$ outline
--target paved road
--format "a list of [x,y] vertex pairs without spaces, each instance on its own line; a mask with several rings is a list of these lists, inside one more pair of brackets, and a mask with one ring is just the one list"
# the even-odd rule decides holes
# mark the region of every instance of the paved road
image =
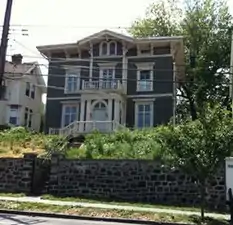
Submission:
[[120,223],[101,222],[90,221],[76,220],[56,219],[51,218],[35,217],[24,216],[5,214],[0,214],[0,225],[127,225],[125,222],[124,224]]

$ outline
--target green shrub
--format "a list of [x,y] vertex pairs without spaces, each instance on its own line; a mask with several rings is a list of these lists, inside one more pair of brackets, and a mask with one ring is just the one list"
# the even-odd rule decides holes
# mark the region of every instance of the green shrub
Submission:
[[87,158],[94,159],[100,159],[104,158],[106,159],[110,158],[123,159],[164,159],[164,152],[158,139],[159,137],[159,132],[161,132],[161,128],[154,128],[152,129],[148,129],[129,131],[131,130],[126,129],[109,134],[102,134],[96,131],[89,135],[87,135],[84,143],[85,145],[85,154]]

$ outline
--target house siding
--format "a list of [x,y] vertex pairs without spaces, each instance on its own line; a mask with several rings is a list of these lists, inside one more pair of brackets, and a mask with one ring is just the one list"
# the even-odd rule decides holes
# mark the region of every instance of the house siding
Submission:
[[49,128],[59,128],[61,127],[62,111],[62,104],[60,100],[48,100],[46,106],[45,126],[45,133],[47,133],[49,132]]
[[[173,98],[169,96],[170,97],[158,97],[151,101],[153,101],[153,126],[161,125],[162,124],[166,124],[169,122],[173,115]],[[131,128],[135,127],[135,105],[139,99],[143,100],[146,97],[140,97],[140,98],[136,98],[132,99],[128,98],[127,101],[126,123],[126,126]]]
[[[126,99],[126,126],[133,128],[135,125],[135,102],[140,99],[151,99],[154,107],[153,126],[166,123],[171,119],[173,111],[173,100],[172,96],[173,92],[173,78],[174,74],[173,69],[173,57],[171,54],[170,46],[167,46],[170,43],[165,43],[166,46],[153,48],[153,55],[150,56],[146,55],[137,56],[137,49],[136,44],[132,45],[130,43],[131,48],[126,52],[126,58],[128,62],[127,69],[127,93],[121,93],[122,97]],[[66,71],[64,65],[73,67],[77,66],[81,66],[80,90],[82,86],[83,81],[89,81],[91,77],[92,81],[99,81],[100,73],[100,67],[106,63],[107,64],[112,62],[116,63],[115,70],[115,78],[122,80],[123,68],[122,59],[123,61],[122,42],[112,38],[107,39],[107,42],[114,41],[117,43],[117,56],[100,56],[100,48],[101,42],[106,40],[105,35],[98,40],[99,43],[93,44],[93,60],[91,76],[90,78],[90,68],[91,56],[87,44],[81,51],[81,60],[64,62],[64,58],[61,62],[50,62],[49,69],[48,86],[57,86],[59,89],[48,87],[46,111],[46,132],[50,127],[57,128],[61,127],[62,115],[62,106],[65,101],[64,99],[70,100],[76,98],[78,104],[82,95],[83,98],[101,98],[100,91],[96,94],[91,92],[85,91],[77,93],[67,94],[64,93]],[[151,91],[137,92],[137,72],[139,68],[137,68],[137,63],[148,63],[154,63],[153,72],[153,90]],[[58,52],[52,56],[57,59],[66,57],[64,53]],[[87,110],[87,102],[85,102],[84,113],[84,120],[88,119]],[[112,119],[114,119],[114,108],[115,99],[113,99],[112,110]],[[61,100],[52,100],[52,98],[64,98]],[[73,54],[72,57],[78,56],[78,54]],[[166,95],[170,95],[170,97],[163,97]],[[96,100],[91,100],[91,104]],[[103,94],[103,101],[105,97]]]
[[[168,56],[169,57],[162,57],[138,59],[139,58],[133,59],[129,59],[128,62],[128,75],[127,90],[127,95],[131,95],[156,94],[169,93],[173,93],[173,83],[172,85],[173,77],[173,62],[172,57]],[[154,63],[153,80],[153,91],[139,92],[136,91],[137,87],[137,71],[138,69],[136,64],[139,63],[143,63],[150,62]]]

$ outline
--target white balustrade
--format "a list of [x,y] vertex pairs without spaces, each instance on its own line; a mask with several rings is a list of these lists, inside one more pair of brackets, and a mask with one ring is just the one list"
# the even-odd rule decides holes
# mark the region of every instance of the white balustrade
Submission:
[[122,85],[120,80],[115,79],[113,80],[105,80],[107,81],[103,80],[91,81],[83,81],[82,88],[84,90],[113,90],[111,89],[117,90],[122,88]]
[[109,133],[114,131],[115,130],[120,129],[124,126],[114,121],[76,121],[63,128],[50,128],[49,130],[49,134],[52,135],[59,135],[63,136],[76,135],[86,133],[90,133],[95,130],[97,130],[104,133]]

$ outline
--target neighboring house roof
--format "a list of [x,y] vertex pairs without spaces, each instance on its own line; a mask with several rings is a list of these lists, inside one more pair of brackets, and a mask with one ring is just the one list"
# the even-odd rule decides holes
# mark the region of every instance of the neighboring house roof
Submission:
[[[38,83],[38,87],[41,88],[43,93],[46,93],[46,85],[40,69],[38,62],[28,62],[17,64],[11,63],[13,62],[6,61],[5,66],[5,76],[17,78],[22,78],[28,75],[37,77],[36,78]],[[30,72],[34,69],[36,69],[36,74],[30,74]]]

